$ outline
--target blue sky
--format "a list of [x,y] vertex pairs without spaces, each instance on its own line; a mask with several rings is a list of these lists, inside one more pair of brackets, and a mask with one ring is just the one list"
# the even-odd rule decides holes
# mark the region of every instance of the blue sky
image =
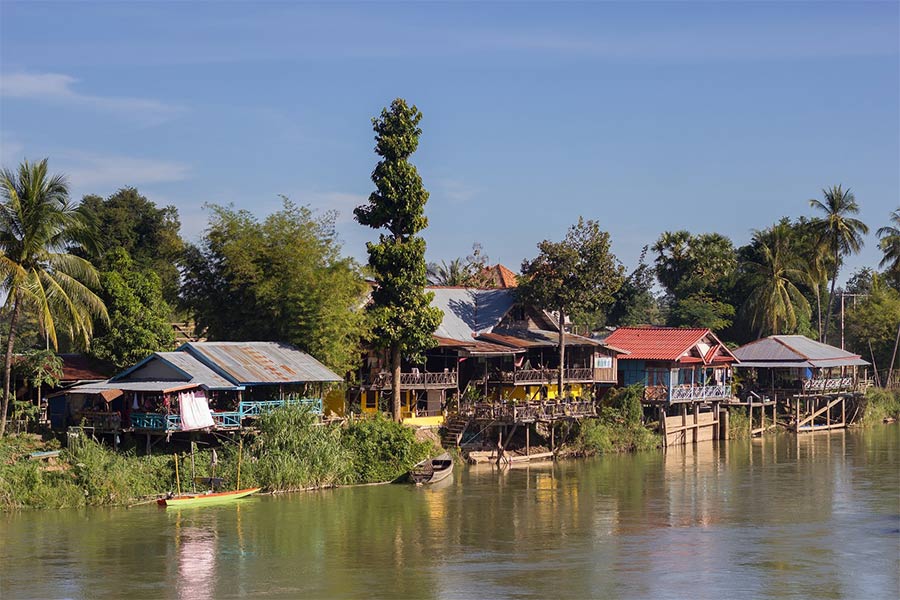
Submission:
[[4,166],[49,155],[52,169],[69,173],[74,194],[107,194],[131,184],[158,203],[178,205],[186,237],[196,239],[207,221],[203,203],[231,203],[263,215],[279,207],[279,193],[316,208],[340,210],[339,230],[347,252],[363,261],[371,231],[352,222],[352,208],[368,197],[375,160],[370,119],[397,95],[417,104],[424,114],[422,142],[414,159],[429,190],[428,259],[438,260],[467,255],[477,240],[491,258],[516,269],[542,238],[559,239],[579,215],[596,219],[611,233],[614,251],[629,268],[663,230],[719,231],[743,245],[752,233],[785,215],[811,214],[807,201],[827,185],[841,183],[853,189],[873,233],[851,267],[878,262],[874,231],[900,203],[900,7],[897,2],[532,3],[324,4],[276,3],[20,3],[0,2],[0,156]]

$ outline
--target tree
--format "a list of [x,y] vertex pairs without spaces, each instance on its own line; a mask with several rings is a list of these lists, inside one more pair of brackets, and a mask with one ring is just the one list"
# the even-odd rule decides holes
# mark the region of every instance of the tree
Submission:
[[455,258],[448,263],[442,260],[440,264],[434,262],[428,266],[428,277],[429,281],[432,285],[445,286],[468,286],[472,275],[468,272],[467,266],[461,258]]
[[536,258],[522,262],[522,279],[516,291],[522,303],[557,312],[559,335],[559,357],[558,394],[563,395],[565,356],[565,316],[579,312],[588,313],[604,309],[614,302],[614,295],[622,285],[624,278],[624,268],[610,250],[610,235],[601,229],[596,221],[579,218],[578,223],[570,227],[564,240],[557,242],[545,240],[538,244],[539,253]]
[[894,348],[900,325],[900,291],[885,285],[878,276],[873,276],[869,295],[859,299],[846,311],[845,322],[848,346],[868,360],[874,355],[875,365],[880,371],[889,372],[895,359]]
[[792,249],[793,234],[789,223],[782,221],[769,229],[754,232],[753,243],[756,247],[758,260],[746,262],[742,267],[750,287],[750,292],[743,307],[744,312],[749,315],[752,329],[760,337],[773,334],[796,333],[799,322],[804,318],[809,319],[810,305],[798,287],[809,281],[803,261]]
[[891,224],[877,229],[877,236],[880,238],[879,245],[883,253],[883,257],[880,262],[879,266],[887,269],[887,274],[893,281],[895,286],[900,287],[900,208],[891,212],[890,219]]
[[180,279],[177,265],[181,261],[185,246],[179,234],[180,224],[177,208],[173,206],[159,207],[132,187],[123,187],[106,199],[94,195],[84,196],[82,207],[96,223],[98,230],[103,232],[103,244],[99,250],[87,256],[99,269],[106,270],[103,259],[107,252],[120,248],[126,251],[138,269],[155,271],[161,280],[165,300],[171,305],[177,302]]
[[429,306],[434,294],[424,292],[427,282],[424,239],[416,235],[428,225],[424,210],[428,194],[416,169],[408,160],[418,147],[421,130],[418,126],[422,115],[415,105],[409,107],[405,100],[398,98],[373,121],[376,142],[375,153],[381,157],[372,174],[376,190],[369,195],[368,204],[357,207],[354,212],[357,222],[382,232],[377,243],[367,243],[369,265],[375,275],[376,284],[368,310],[372,320],[375,345],[389,350],[392,373],[392,405],[394,418],[399,421],[401,417],[400,375],[402,353],[415,357],[434,344],[433,333],[440,324],[443,315],[439,309]]
[[67,183],[62,175],[48,175],[47,158],[35,164],[24,160],[15,171],[4,169],[0,174],[3,200],[0,209],[0,290],[6,293],[6,304],[11,306],[4,371],[4,383],[0,421],[0,435],[4,434],[10,393],[10,380],[12,357],[19,317],[23,310],[36,310],[41,329],[56,349],[57,345],[57,324],[66,328],[72,337],[87,347],[93,332],[93,317],[108,319],[103,301],[89,287],[99,285],[96,269],[86,260],[68,252],[69,247],[89,245],[91,236],[83,213],[70,203]]
[[668,325],[676,327],[685,327],[708,328],[714,331],[720,331],[730,326],[736,311],[733,305],[719,300],[709,294],[701,292],[676,300],[670,307],[668,319]]
[[175,340],[173,331],[169,321],[170,309],[162,295],[162,288],[159,276],[153,270],[139,270],[124,249],[120,247],[108,252],[104,260],[109,269],[100,273],[101,295],[109,314],[109,325],[100,325],[91,347],[91,354],[122,369],[134,364],[154,352],[172,349]]
[[249,341],[255,340],[288,342],[309,353],[339,373],[345,373],[357,366],[360,359],[360,340],[365,332],[365,317],[361,308],[365,300],[366,286],[357,263],[343,255],[334,230],[335,213],[317,215],[307,207],[299,206],[284,197],[283,208],[260,221],[247,211],[238,211],[228,207],[212,206],[210,223],[199,246],[191,246],[186,253],[182,302],[192,313],[198,328],[211,340]]
[[649,248],[645,245],[640,256],[638,265],[628,276],[621,287],[614,295],[615,300],[609,312],[608,319],[610,323],[619,326],[629,326],[645,324],[660,324],[662,320],[662,314],[657,299],[653,293],[654,279],[654,270],[646,262],[646,254]]
[[834,303],[834,291],[844,256],[858,253],[863,245],[863,236],[868,233],[868,227],[861,221],[851,216],[859,213],[859,207],[850,189],[844,190],[840,184],[822,190],[824,201],[813,199],[809,200],[810,206],[826,214],[823,218],[813,220],[812,227],[830,250],[833,266],[827,313],[822,340],[827,342],[828,334]]

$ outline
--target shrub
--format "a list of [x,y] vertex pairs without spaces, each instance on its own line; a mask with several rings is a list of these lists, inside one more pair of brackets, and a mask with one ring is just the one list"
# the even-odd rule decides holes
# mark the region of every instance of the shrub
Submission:
[[407,471],[418,462],[429,456],[432,444],[427,441],[417,441],[412,429],[378,415],[376,418],[353,421],[343,430],[342,443],[344,447],[352,456],[352,471],[349,483],[365,483],[394,480]]
[[875,388],[870,388],[862,402],[862,415],[859,422],[864,425],[869,425],[881,423],[889,418],[900,419],[900,390],[887,390]]

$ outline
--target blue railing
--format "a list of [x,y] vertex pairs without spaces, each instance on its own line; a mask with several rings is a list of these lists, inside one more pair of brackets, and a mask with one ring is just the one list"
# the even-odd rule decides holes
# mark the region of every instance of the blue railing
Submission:
[[[239,403],[238,412],[210,412],[216,427],[228,428],[241,426],[242,420],[247,417],[254,417],[287,405],[302,405],[309,406],[312,411],[318,414],[322,414],[323,410],[322,398],[304,398],[300,399],[293,399],[262,401],[243,401]],[[176,431],[181,430],[181,418],[179,414],[137,413],[131,413],[131,428],[143,430]]]
[[222,427],[226,428],[235,427],[240,427],[241,425],[242,416],[240,412],[212,412],[211,414],[214,422],[217,427]]
[[157,430],[162,430],[166,429],[166,415],[153,413],[131,413],[131,426],[136,429]]
[[266,401],[243,401],[239,403],[239,411],[243,417],[249,417],[258,416],[266,412],[289,405],[302,405],[309,406],[313,412],[320,414],[323,412],[323,404],[321,398],[303,398],[299,399],[272,400]]

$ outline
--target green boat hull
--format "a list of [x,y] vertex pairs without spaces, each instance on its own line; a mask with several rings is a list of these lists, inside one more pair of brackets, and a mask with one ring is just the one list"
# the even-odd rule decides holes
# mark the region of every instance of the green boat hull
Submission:
[[225,503],[240,499],[248,496],[259,491],[262,488],[248,488],[246,489],[224,492],[201,494],[194,494],[184,495],[168,498],[162,498],[157,501],[159,505],[170,507],[191,507]]

